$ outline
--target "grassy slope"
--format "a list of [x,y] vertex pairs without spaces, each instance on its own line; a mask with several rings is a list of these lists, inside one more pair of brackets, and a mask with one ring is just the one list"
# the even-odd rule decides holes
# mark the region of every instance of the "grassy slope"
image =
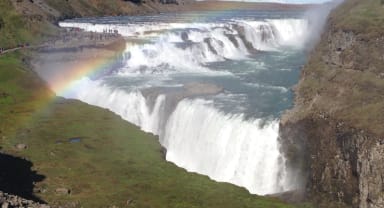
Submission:
[[40,38],[55,35],[55,28],[50,24],[43,20],[37,20],[38,15],[30,15],[20,16],[15,10],[10,0],[0,0],[0,21],[1,25],[0,30],[0,47],[6,48],[10,48],[15,47],[19,44],[29,43],[34,44],[38,43],[42,39]]
[[18,44],[19,41],[28,41],[32,40],[32,34],[31,34],[23,27],[15,27],[15,25],[20,25],[24,26],[22,19],[12,8],[12,4],[8,1],[0,1],[0,22],[2,22],[0,29],[0,47],[7,48],[12,47]]
[[347,122],[352,127],[368,130],[370,132],[379,135],[384,134],[384,129],[381,127],[384,122],[384,82],[380,75],[384,72],[384,68],[378,47],[373,41],[381,38],[384,31],[384,7],[379,0],[346,0],[346,2],[332,13],[330,18],[329,25],[334,33],[336,31],[352,32],[355,36],[360,45],[357,44],[347,51],[343,52],[346,60],[353,60],[356,68],[350,69],[338,68],[325,62],[323,57],[328,55],[330,49],[327,40],[323,39],[312,55],[308,63],[304,69],[302,78],[296,89],[300,110],[295,112],[296,119],[302,118],[311,113],[327,112],[330,117]]
[[[33,162],[35,170],[47,178],[43,181],[35,185],[48,191],[37,195],[50,203],[78,202],[82,207],[104,207],[111,205],[125,206],[127,199],[132,199],[131,207],[282,207],[292,207],[275,199],[250,195],[246,190],[229,184],[213,182],[204,176],[188,173],[163,159],[160,146],[156,137],[142,132],[136,127],[124,121],[110,112],[75,101],[63,100],[59,99],[54,102],[52,94],[35,74],[20,60],[28,54],[13,53],[0,57],[0,145],[4,152],[26,158]],[[1,41],[8,43],[22,41],[31,39],[30,35],[21,27],[5,27],[0,33],[9,35]],[[0,7],[0,13],[8,25],[18,17],[8,5]],[[62,187],[71,188],[71,195],[65,196],[55,194],[55,189]],[[23,151],[16,151],[14,146],[19,143],[24,143],[28,145],[28,149]],[[70,137],[80,137],[84,139],[79,143],[68,143]],[[18,30],[23,32],[14,32]]]
[[52,0],[46,0],[47,3],[53,8],[61,12],[63,17],[84,16],[114,16],[118,15],[139,14],[152,13],[162,11],[177,11],[181,9],[182,5],[190,4],[192,2],[189,0],[180,0],[181,4],[179,6],[174,4],[165,5],[161,4],[157,1],[150,0],[143,4],[135,4],[129,1],[115,0],[80,0],[74,1]]
[[384,2],[380,0],[366,0],[362,1],[352,0],[347,1],[349,2],[336,10],[338,11],[334,13],[333,18],[338,20],[334,23],[336,28],[339,28],[346,31],[352,31],[356,33],[363,33],[371,37],[375,36],[382,35],[384,28]]

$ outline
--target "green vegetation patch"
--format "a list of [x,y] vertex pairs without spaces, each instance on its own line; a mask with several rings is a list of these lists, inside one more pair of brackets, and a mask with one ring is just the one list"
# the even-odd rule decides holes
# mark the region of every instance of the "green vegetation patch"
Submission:
[[33,36],[25,27],[25,23],[21,17],[14,11],[12,4],[9,0],[2,0],[0,3],[0,47],[5,48],[9,48],[17,46],[17,44],[22,43],[33,40]]
[[31,15],[25,14],[21,15],[16,12],[12,3],[17,4],[15,0],[13,3],[9,0],[2,0],[0,3],[0,47],[6,49],[10,48],[14,48],[21,44],[24,45],[27,43],[34,45],[40,44],[43,38],[51,37],[55,35],[57,31],[57,29],[45,19],[44,15]]
[[370,36],[375,36],[382,35],[384,28],[384,5],[383,0],[346,0],[343,6],[339,7],[334,14],[334,22],[335,26],[343,29],[347,31],[350,30],[359,33],[365,34],[369,37]]

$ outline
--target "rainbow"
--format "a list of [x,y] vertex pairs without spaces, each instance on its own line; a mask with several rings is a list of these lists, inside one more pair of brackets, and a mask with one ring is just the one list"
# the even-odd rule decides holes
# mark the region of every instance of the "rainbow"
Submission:
[[64,97],[79,88],[80,80],[84,78],[89,77],[96,75],[101,72],[106,68],[110,67],[112,64],[116,63],[121,56],[123,52],[123,48],[115,43],[115,47],[108,49],[115,52],[108,53],[101,55],[95,52],[90,52],[92,53],[87,55],[90,57],[95,56],[94,58],[87,58],[78,62],[74,63],[70,63],[63,68],[62,72],[55,75],[49,79],[49,84],[51,88],[56,94],[58,96],[64,96]]
[[[52,105],[61,97],[69,97],[68,95],[81,89],[82,79],[92,76],[102,71],[110,66],[120,58],[125,46],[113,43],[107,46],[110,51],[101,55],[95,52],[88,57],[95,55],[96,58],[90,58],[79,60],[78,62],[66,63],[66,65],[60,68],[60,73],[57,73],[52,77],[46,81],[50,90],[45,87],[40,87],[30,92],[33,99],[31,100],[27,100],[28,104],[26,104],[24,100],[20,105],[14,106],[14,108],[27,109],[26,113],[21,113],[17,116],[15,118],[11,125],[5,122],[3,128],[6,129],[9,134],[15,134],[20,127],[24,128],[28,126],[34,126],[38,118],[50,111]],[[34,68],[43,67],[40,65],[35,63]],[[60,66],[60,63],[56,64]]]

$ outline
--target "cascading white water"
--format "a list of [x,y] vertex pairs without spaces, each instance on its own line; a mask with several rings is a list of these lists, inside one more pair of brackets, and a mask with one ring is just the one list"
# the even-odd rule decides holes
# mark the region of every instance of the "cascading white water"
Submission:
[[124,119],[136,125],[141,127],[142,130],[156,134],[159,134],[160,130],[160,121],[162,118],[162,114],[164,106],[165,96],[161,95],[158,96],[152,109],[148,108],[147,101],[139,91],[133,91],[129,93],[123,90],[118,89],[114,89],[106,85],[101,82],[89,80],[88,78],[85,78],[76,82],[79,87],[75,91],[62,95],[63,96],[69,98],[75,98],[87,103],[108,109],[119,115]]
[[[126,61],[124,69],[120,70],[120,74],[164,73],[164,69],[180,72],[210,72],[204,65],[211,62],[223,61],[227,59],[246,59],[250,52],[248,46],[256,50],[267,51],[273,51],[278,49],[282,46],[290,46],[301,47],[304,43],[305,36],[307,33],[308,25],[306,19],[268,19],[263,21],[234,21],[226,24],[220,23],[209,23],[191,24],[173,23],[126,25],[93,24],[87,23],[65,22],[61,22],[59,26],[66,27],[74,27],[83,29],[87,31],[99,32],[108,31],[117,31],[128,38],[140,36],[142,38],[149,38],[155,36],[156,38],[144,44],[132,43],[127,44],[125,53]],[[177,30],[164,32],[167,29]]]
[[228,182],[245,187],[252,193],[263,194],[272,193],[287,190],[287,185],[283,178],[279,180],[280,171],[284,165],[279,150],[279,146],[277,141],[278,133],[278,120],[261,127],[261,120],[246,121],[242,115],[226,115],[218,111],[206,101],[202,100],[183,100],[178,105],[167,123],[165,134],[160,140],[162,144],[167,150],[166,159],[189,171],[196,172],[207,175],[213,179],[219,181]]
[[305,42],[306,36],[308,33],[308,21],[301,19],[269,19],[263,22],[257,21],[239,21],[244,28],[245,32],[245,36],[247,40],[252,43],[253,47],[259,50],[276,50],[280,46],[287,46],[302,47]]
[[[119,87],[104,80],[92,80],[85,78],[76,81],[76,91],[61,95],[70,98],[78,99],[93,105],[109,109],[119,115],[124,119],[141,127],[142,130],[159,135],[160,142],[167,150],[166,159],[187,170],[207,175],[214,180],[232,183],[244,187],[254,194],[267,194],[290,190],[295,185],[289,183],[283,157],[279,152],[278,133],[278,120],[264,123],[263,117],[249,118],[245,115],[231,110],[227,112],[216,107],[212,97],[196,98],[200,94],[186,95],[169,93],[157,90],[164,85],[151,84],[147,86]],[[182,85],[188,82],[191,74],[199,74],[199,76],[216,75],[216,78],[224,74],[233,78],[234,74],[227,71],[212,70],[208,64],[233,60],[248,60],[259,51],[278,51],[286,46],[301,47],[306,37],[307,21],[302,19],[267,19],[263,20],[236,20],[226,23],[163,23],[117,24],[99,24],[68,22],[59,23],[63,27],[75,27],[90,31],[102,32],[116,30],[127,38],[127,46],[124,55],[124,65],[114,76],[129,79],[135,77],[150,79],[156,79],[160,76],[175,79],[172,75],[184,76],[187,81],[180,81]],[[250,92],[257,88],[266,88],[267,83],[245,83],[242,87],[253,88],[245,92],[238,92],[239,86],[225,79],[229,86],[234,86],[235,90],[222,93],[223,98]],[[270,92],[263,92],[261,97],[274,92],[287,93],[287,88],[273,85]],[[149,97],[142,91],[143,87],[152,90]],[[138,38],[143,42],[134,41]]]

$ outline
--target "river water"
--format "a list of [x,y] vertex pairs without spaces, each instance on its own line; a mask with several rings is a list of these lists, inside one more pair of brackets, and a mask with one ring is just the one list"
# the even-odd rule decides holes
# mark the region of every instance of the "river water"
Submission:
[[227,182],[244,187],[254,194],[270,194],[294,189],[295,185],[290,179],[290,174],[284,164],[285,159],[279,151],[278,134],[278,125],[281,114],[293,105],[293,94],[291,89],[298,81],[300,70],[306,59],[305,46],[309,28],[308,23],[301,12],[273,11],[237,11],[173,13],[147,16],[88,18],[68,20],[59,24],[63,27],[77,27],[87,31],[102,32],[116,31],[126,38],[126,49],[116,63],[104,69],[109,72],[96,76],[83,77],[77,81],[82,87],[61,96],[78,99],[87,103],[109,109],[128,121],[140,126],[143,130],[158,135],[160,143],[167,149],[166,159],[189,171],[207,175],[213,180]]

